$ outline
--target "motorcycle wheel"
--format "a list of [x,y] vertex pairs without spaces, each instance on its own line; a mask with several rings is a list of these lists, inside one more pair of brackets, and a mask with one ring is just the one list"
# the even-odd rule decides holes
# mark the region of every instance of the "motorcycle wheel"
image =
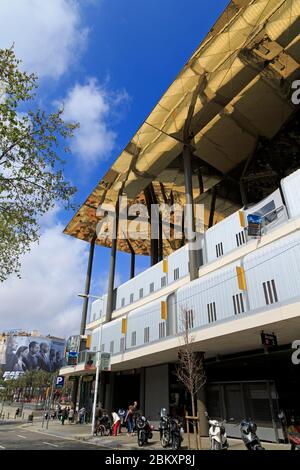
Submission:
[[265,448],[260,445],[256,445],[254,448],[254,450],[265,450]]
[[161,444],[163,448],[166,448],[169,444],[169,435],[166,433],[162,435],[161,440]]
[[176,436],[174,436],[172,440],[172,448],[173,450],[177,450],[180,449],[180,439]]
[[222,446],[221,443],[218,442],[214,439],[213,438],[212,445],[212,450],[222,450]]

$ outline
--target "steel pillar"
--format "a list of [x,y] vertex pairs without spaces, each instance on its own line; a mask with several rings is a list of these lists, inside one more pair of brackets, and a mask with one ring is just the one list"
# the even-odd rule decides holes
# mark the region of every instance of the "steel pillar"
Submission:
[[186,198],[185,217],[187,233],[188,237],[189,249],[189,272],[191,281],[198,278],[198,269],[196,243],[196,232],[194,214],[193,188],[192,183],[192,157],[190,147],[184,144],[183,149],[183,162],[184,170],[185,192]]
[[107,305],[105,322],[111,321],[112,311],[113,313],[114,293],[114,284],[115,276],[116,260],[117,244],[118,238],[119,216],[119,197],[116,204],[113,232],[112,239],[111,253],[110,260],[110,268],[109,272]]

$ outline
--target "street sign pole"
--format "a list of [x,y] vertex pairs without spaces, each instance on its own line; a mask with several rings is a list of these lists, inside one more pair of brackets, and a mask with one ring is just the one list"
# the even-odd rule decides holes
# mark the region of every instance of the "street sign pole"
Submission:
[[46,429],[48,429],[48,426],[50,418],[51,404],[53,399],[54,391],[57,379],[57,375],[55,374],[53,378],[51,390],[48,406],[47,415],[46,425]]
[[101,358],[101,351],[102,331],[103,325],[101,325],[101,329],[100,334],[98,346],[97,356],[96,369],[96,375],[94,391],[93,409],[92,412],[92,437],[94,434],[95,430],[96,410],[98,393],[99,381],[100,368]]

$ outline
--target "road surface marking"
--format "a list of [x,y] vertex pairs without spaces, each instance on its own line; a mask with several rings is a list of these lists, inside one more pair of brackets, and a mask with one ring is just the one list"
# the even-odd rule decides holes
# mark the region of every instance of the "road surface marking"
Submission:
[[17,437],[20,437],[24,439],[26,439],[28,438],[22,435],[17,435]]
[[4,447],[0,445],[0,448],[5,450],[5,447]]
[[54,447],[60,447],[58,445],[50,443],[43,441],[43,443]]

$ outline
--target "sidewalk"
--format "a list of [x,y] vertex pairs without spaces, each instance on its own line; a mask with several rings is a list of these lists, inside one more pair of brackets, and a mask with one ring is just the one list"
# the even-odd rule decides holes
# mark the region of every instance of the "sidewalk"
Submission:
[[[28,428],[32,431],[50,434],[67,439],[83,440],[98,446],[117,450],[164,450],[161,445],[159,439],[159,433],[155,431],[152,439],[147,446],[140,448],[137,443],[137,436],[127,436],[124,428],[124,432],[116,437],[111,436],[105,437],[91,437],[91,424],[86,424],[82,425],[65,423],[63,426],[59,421],[49,421],[48,431],[45,427],[46,422],[43,429],[40,421],[32,424],[23,424],[21,427]],[[268,450],[290,450],[290,446],[287,444],[263,443],[263,446]],[[246,450],[244,445],[240,439],[229,439],[229,450]],[[209,450],[210,446],[208,438],[202,438],[201,441],[203,450]],[[183,450],[188,450],[187,436],[185,435],[182,447]]]

